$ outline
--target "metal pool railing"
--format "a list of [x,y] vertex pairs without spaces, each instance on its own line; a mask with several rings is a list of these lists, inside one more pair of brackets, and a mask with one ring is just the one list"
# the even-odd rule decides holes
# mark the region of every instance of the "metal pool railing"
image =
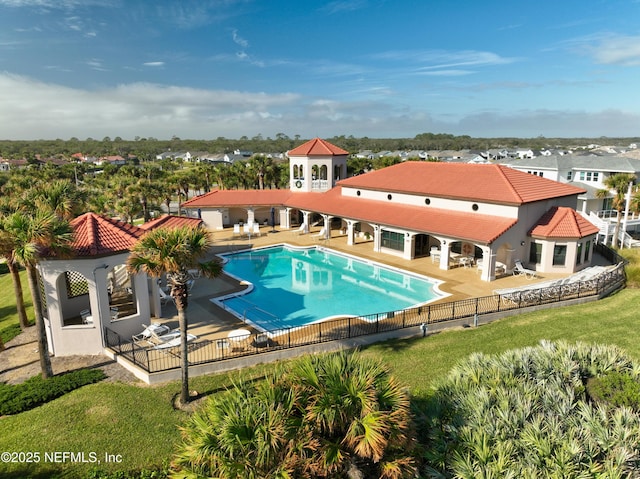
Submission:
[[[236,340],[230,338],[198,341],[189,344],[189,365],[196,365],[259,354],[281,349],[293,348],[331,341],[342,340],[414,327],[427,328],[429,324],[442,323],[489,314],[545,305],[594,296],[602,297],[624,286],[626,282],[625,263],[621,262],[594,278],[565,285],[550,286],[482,297],[430,304],[398,311],[392,311],[356,317],[345,317],[293,328],[282,328],[249,335]],[[157,349],[150,345],[135,343],[105,327],[105,345],[148,373],[172,370],[180,367],[180,349]]]

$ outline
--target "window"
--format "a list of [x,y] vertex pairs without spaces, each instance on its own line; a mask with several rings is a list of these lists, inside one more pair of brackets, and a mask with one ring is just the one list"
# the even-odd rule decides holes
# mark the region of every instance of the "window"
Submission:
[[597,182],[599,178],[599,174],[598,172],[594,172],[593,175],[593,181],[596,182]]
[[382,247],[393,249],[399,251],[404,251],[404,234],[385,230],[382,230]]
[[578,243],[577,245],[576,260],[576,265],[578,265],[582,263],[582,255],[583,245],[582,243]]
[[564,266],[566,259],[567,245],[556,245],[554,246],[553,261],[552,265],[557,266]]
[[582,171],[580,172],[579,173],[579,177],[580,181],[585,181],[585,173],[586,172]]
[[567,177],[567,181],[571,181],[573,177],[573,171],[568,171],[566,177]]
[[535,243],[535,242],[530,244],[530,251],[529,262],[532,263],[537,264],[541,264],[542,247],[542,243]]

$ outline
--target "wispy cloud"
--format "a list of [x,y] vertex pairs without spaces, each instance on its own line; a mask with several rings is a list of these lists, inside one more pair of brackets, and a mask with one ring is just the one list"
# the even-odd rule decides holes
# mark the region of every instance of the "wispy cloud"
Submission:
[[143,66],[150,67],[161,67],[165,65],[165,62],[161,61],[153,61],[151,62],[147,62],[143,63]]
[[334,14],[346,12],[359,10],[367,7],[368,3],[367,0],[337,0],[328,3],[325,6],[321,7],[320,11],[331,15]]
[[102,0],[0,0],[0,4],[8,7],[19,8],[27,7],[28,8],[72,10],[79,7],[93,6],[112,7],[116,7],[120,5],[120,1]]
[[640,65],[640,36],[610,36],[599,41],[594,45],[588,47],[588,51],[592,54],[596,62],[603,64],[612,64],[626,66],[636,66]]
[[101,60],[97,59],[91,59],[86,62],[87,65],[92,69],[98,71],[108,71],[108,69],[104,67],[104,66]]
[[241,37],[236,29],[232,30],[232,36],[233,42],[242,47],[242,48],[246,48],[249,46],[249,42],[245,39]]

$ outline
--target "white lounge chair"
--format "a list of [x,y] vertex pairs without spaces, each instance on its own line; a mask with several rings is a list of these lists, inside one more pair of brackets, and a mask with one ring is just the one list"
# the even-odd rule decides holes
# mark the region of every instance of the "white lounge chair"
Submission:
[[168,326],[157,323],[151,323],[149,326],[143,325],[145,328],[142,332],[132,336],[134,342],[149,340],[153,337],[159,337],[167,333],[171,330]]
[[[181,345],[181,338],[179,329],[175,329],[163,335],[156,337],[156,341],[160,341],[152,348],[158,350],[165,350],[177,347]],[[196,340],[198,336],[188,333],[187,334],[187,343],[189,343]]]
[[239,223],[235,223],[233,227],[233,235],[236,236],[240,236],[241,234],[240,225]]
[[515,266],[513,271],[513,275],[524,275],[528,279],[532,279],[536,277],[536,271],[525,268],[522,264],[520,260],[516,260],[515,262]]
[[326,228],[324,227],[322,227],[319,231],[318,233],[312,235],[312,237],[316,237],[323,238],[326,236]]
[[259,223],[254,223],[253,226],[253,231],[254,236],[258,236],[262,233],[260,231],[260,227]]

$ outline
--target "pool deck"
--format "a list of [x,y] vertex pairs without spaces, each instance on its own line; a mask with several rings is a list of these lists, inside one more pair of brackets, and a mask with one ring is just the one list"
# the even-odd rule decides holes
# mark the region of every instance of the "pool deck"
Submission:
[[[451,295],[440,300],[446,302],[473,297],[490,296],[495,289],[511,288],[566,276],[562,275],[544,274],[533,280],[528,280],[523,276],[506,275],[491,282],[482,281],[476,268],[456,267],[446,271],[442,270],[427,257],[415,259],[410,261],[392,255],[372,252],[373,242],[360,239],[358,243],[352,246],[347,245],[346,235],[340,236],[338,230],[332,230],[332,238],[328,240],[321,240],[315,235],[321,227],[314,227],[309,234],[300,235],[294,230],[273,229],[268,226],[262,226],[260,236],[242,237],[234,236],[231,228],[214,232],[214,254],[285,243],[297,246],[319,245],[356,256],[413,272],[443,281],[439,289]],[[215,340],[225,338],[233,330],[241,328],[253,330],[229,312],[213,304],[209,299],[245,289],[237,281],[223,274],[221,277],[214,279],[198,278],[191,292],[187,313],[190,333],[197,335],[199,339]],[[177,313],[174,305],[170,304],[162,307],[162,317],[152,320],[167,324],[171,327],[178,327]]]

